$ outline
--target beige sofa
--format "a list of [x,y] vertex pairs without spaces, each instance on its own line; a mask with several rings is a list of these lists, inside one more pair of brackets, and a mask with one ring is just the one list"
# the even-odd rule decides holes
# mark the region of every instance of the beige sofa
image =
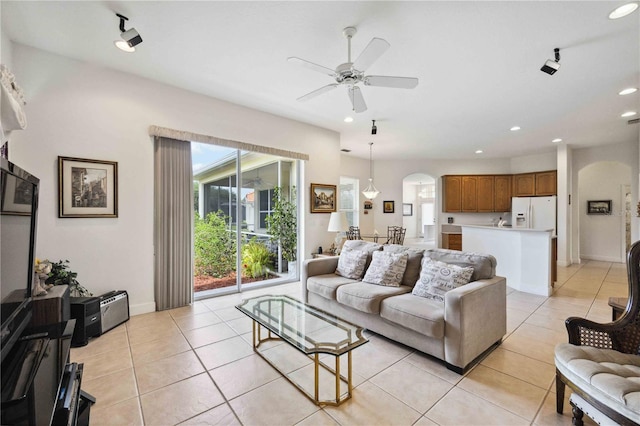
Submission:
[[[448,368],[460,374],[464,373],[480,356],[500,343],[506,332],[506,279],[495,275],[496,260],[493,256],[442,249],[420,250],[391,245],[384,246],[384,250],[409,254],[407,265],[400,287],[392,287],[367,283],[356,279],[346,278],[335,273],[339,258],[335,257],[304,260],[301,275],[303,300],[311,305],[379,334],[445,361]],[[419,275],[423,257],[451,264],[474,267],[470,283],[444,293],[444,303],[411,294]],[[347,249],[365,250],[371,253],[377,250],[383,250],[383,246],[374,243],[347,241]],[[371,261],[369,256],[363,277]]]

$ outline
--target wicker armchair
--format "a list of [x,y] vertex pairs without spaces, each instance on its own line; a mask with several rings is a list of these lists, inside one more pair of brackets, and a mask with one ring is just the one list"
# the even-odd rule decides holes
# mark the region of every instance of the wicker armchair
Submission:
[[[578,346],[587,346],[604,349],[611,349],[626,354],[640,355],[640,240],[632,245],[627,256],[627,268],[629,287],[629,297],[627,307],[619,319],[610,323],[597,323],[583,318],[573,317],[568,318],[565,322],[567,328],[569,343]],[[556,368],[556,409],[560,415],[563,411],[565,384],[576,394],[603,414],[622,425],[635,423],[586,393],[568,379]],[[581,424],[582,412],[580,408],[573,406],[574,424]]]

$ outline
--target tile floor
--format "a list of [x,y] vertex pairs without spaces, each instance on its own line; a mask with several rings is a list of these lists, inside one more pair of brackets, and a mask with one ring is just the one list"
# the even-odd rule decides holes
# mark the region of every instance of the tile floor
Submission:
[[[355,390],[352,399],[337,407],[318,408],[251,350],[251,321],[233,307],[244,298],[265,293],[299,295],[300,282],[196,302],[193,306],[132,317],[128,322],[93,340],[85,347],[72,349],[71,360],[84,363],[83,389],[98,398],[91,410],[91,424],[162,425],[186,424],[253,425],[571,425],[570,408],[566,403],[564,416],[556,415],[553,354],[554,344],[567,340],[563,320],[569,316],[581,316],[602,322],[610,321],[609,296],[627,296],[626,265],[591,261],[559,270],[559,278],[554,295],[548,298],[508,290],[508,333],[500,346],[463,377],[446,369],[440,361],[371,333],[369,342],[353,352]],[[268,348],[267,353],[303,382],[309,378],[309,360],[284,343]]]

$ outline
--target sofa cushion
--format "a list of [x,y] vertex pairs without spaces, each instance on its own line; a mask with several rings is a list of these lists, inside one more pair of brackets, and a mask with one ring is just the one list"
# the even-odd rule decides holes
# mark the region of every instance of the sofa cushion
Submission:
[[410,329],[422,334],[436,338],[443,338],[445,325],[444,316],[444,305],[433,300],[409,294],[404,294],[387,298],[381,302],[380,315],[382,318]]
[[423,249],[418,249],[400,245],[393,244],[383,245],[383,249],[385,252],[398,253],[405,253],[408,255],[407,264],[401,283],[403,285],[413,287],[418,279],[420,274],[421,264],[424,251]]
[[399,287],[406,268],[408,255],[404,253],[393,253],[377,251],[372,254],[372,261],[367,270],[363,279],[364,282],[386,286]]
[[352,283],[358,282],[357,280],[346,278],[332,273],[322,275],[312,276],[307,279],[307,289],[308,291],[319,295],[327,299],[332,300],[336,300],[336,291],[339,286]]
[[337,267],[335,273],[343,277],[359,280],[363,276],[366,264],[368,253],[363,251],[347,249],[343,249],[340,254]]
[[444,293],[468,283],[473,273],[473,267],[463,267],[442,262],[425,257],[422,262],[422,267],[419,279],[413,289],[412,294],[418,296],[427,298],[444,303]]
[[474,270],[471,281],[476,281],[482,279],[489,279],[494,277],[496,273],[496,260],[494,256],[486,254],[443,249],[431,249],[426,251],[423,256],[436,260],[450,264],[465,267],[472,266]]
[[388,297],[402,294],[410,292],[411,288],[406,286],[394,287],[383,286],[361,282],[342,285],[337,288],[336,298],[339,303],[357,310],[368,313],[377,314],[380,312],[380,305],[381,301]]
[[353,250],[364,251],[368,253],[365,268],[366,269],[369,265],[372,259],[372,253],[376,251],[382,250],[382,245],[377,243],[360,240],[347,240],[343,245],[343,249],[349,249]]
[[558,370],[568,379],[594,398],[637,423],[640,422],[640,356],[622,353],[611,349],[603,349],[587,346],[579,346],[566,343],[556,345],[555,352],[555,363]]

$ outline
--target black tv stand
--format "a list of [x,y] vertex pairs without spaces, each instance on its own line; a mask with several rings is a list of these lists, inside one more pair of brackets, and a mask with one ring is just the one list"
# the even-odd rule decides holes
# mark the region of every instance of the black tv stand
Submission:
[[71,320],[55,324],[26,329],[17,343],[2,363],[1,424],[55,425],[59,424],[88,425],[90,406],[95,402],[95,398],[81,390],[83,364],[69,363],[69,353],[75,320]]

